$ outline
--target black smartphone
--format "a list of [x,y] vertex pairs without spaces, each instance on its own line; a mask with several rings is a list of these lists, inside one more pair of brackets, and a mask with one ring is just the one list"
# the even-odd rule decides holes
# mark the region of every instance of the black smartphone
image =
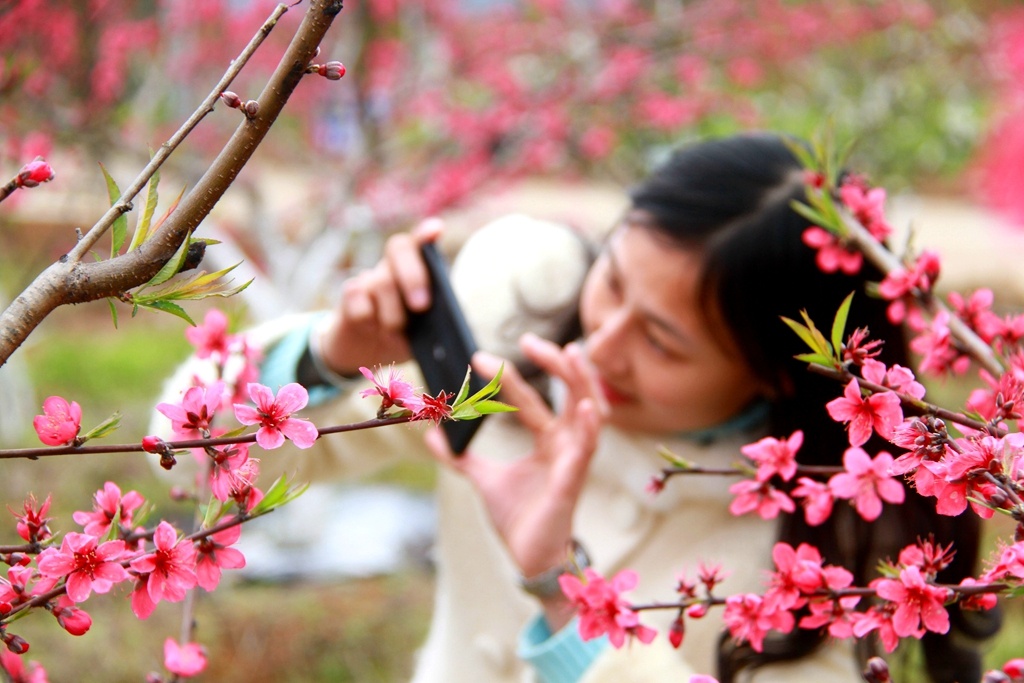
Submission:
[[[431,307],[423,312],[408,312],[407,334],[413,355],[420,367],[430,392],[435,395],[442,391],[455,395],[464,381],[473,353],[478,349],[450,284],[447,264],[434,243],[426,243],[420,248],[431,278]],[[448,420],[441,423],[452,451],[457,454],[463,453],[483,420],[482,416],[472,420]],[[475,373],[470,373],[470,396],[487,384]]]

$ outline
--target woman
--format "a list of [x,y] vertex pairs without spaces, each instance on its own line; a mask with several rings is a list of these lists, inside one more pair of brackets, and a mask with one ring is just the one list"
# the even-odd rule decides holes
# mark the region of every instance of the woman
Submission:
[[[502,395],[521,410],[515,415],[489,418],[465,457],[453,458],[438,433],[427,434],[431,450],[450,465],[439,477],[438,591],[430,637],[417,665],[416,681],[515,681],[532,669],[543,681],[655,681],[692,672],[715,673],[724,681],[859,680],[860,665],[849,642],[830,642],[810,631],[768,640],[761,655],[725,639],[716,613],[687,623],[686,638],[677,652],[662,637],[649,646],[611,650],[603,640],[582,642],[576,632],[571,604],[542,578],[565,563],[565,549],[576,538],[605,577],[627,566],[638,571],[642,584],[628,596],[638,602],[669,598],[681,570],[693,576],[699,562],[721,563],[728,573],[720,595],[760,591],[774,541],[814,543],[829,563],[845,565],[865,585],[878,561],[928,533],[957,546],[956,562],[943,578],[953,582],[971,571],[977,550],[974,517],[938,518],[927,501],[912,500],[878,524],[869,526],[843,505],[825,525],[812,528],[797,514],[775,521],[730,516],[726,478],[676,479],[656,498],[644,491],[661,463],[656,453],[661,445],[699,465],[722,468],[737,461],[740,447],[768,434],[782,439],[798,428],[806,432],[799,458],[804,464],[838,464],[847,443],[842,426],[829,419],[823,404],[841,392],[835,383],[811,374],[791,357],[803,349],[779,316],[797,318],[802,309],[821,325],[831,320],[845,295],[857,290],[848,328],[866,326],[885,343],[880,361],[907,365],[902,332],[885,321],[883,303],[863,295],[864,281],[881,279],[869,270],[855,277],[822,274],[800,236],[808,224],[790,206],[804,196],[803,171],[781,137],[746,135],[683,147],[632,192],[630,208],[588,269],[587,250],[563,230],[513,218],[472,238],[455,263],[453,278],[483,348],[501,347],[502,332],[540,327],[576,305],[577,273],[586,273],[577,303],[581,341],[563,346],[572,325],[520,337],[518,347],[500,349],[556,379],[557,396],[544,396],[511,365],[506,365]],[[429,307],[427,278],[417,245],[440,234],[435,223],[391,239],[380,265],[347,283],[336,311],[311,323],[301,323],[270,349],[262,380],[272,386],[299,377],[321,403],[312,417],[320,425],[353,420],[376,407],[354,398],[343,377],[358,377],[358,368],[410,358],[404,336],[405,310]],[[319,440],[321,455],[300,457],[310,477],[362,469],[370,460],[419,449],[419,433],[408,427]],[[975,653],[954,646],[951,637],[930,634],[924,645],[935,681],[976,680],[980,674]],[[483,352],[474,361],[475,372],[491,377],[503,361]],[[644,615],[663,635],[674,613]]]

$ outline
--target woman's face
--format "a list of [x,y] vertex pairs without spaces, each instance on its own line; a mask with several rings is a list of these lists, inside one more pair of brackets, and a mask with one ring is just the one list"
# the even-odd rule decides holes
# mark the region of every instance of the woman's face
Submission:
[[698,302],[699,254],[671,245],[647,227],[626,223],[617,228],[586,278],[579,306],[587,356],[597,371],[601,387],[611,409],[610,422],[623,429],[657,433],[686,431],[716,426],[738,413],[759,393],[757,381],[736,350],[722,347],[723,334],[713,334]]

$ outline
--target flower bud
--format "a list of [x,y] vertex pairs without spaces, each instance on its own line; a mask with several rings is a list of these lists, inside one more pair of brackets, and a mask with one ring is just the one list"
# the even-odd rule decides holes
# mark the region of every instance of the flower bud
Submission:
[[256,117],[259,111],[259,105],[258,101],[254,100],[248,100],[242,105],[242,109],[248,119],[252,119]]
[[41,183],[50,181],[56,176],[51,166],[40,157],[36,157],[36,159],[23,166],[20,170],[16,179],[17,185],[23,187],[33,187],[37,186]]
[[1017,679],[1024,678],[1024,658],[1016,658],[1008,661],[1002,667],[1003,671],[1012,678]]
[[227,107],[239,109],[242,105],[242,102],[237,94],[231,91],[226,91],[220,94],[220,97],[224,102]]
[[92,622],[90,615],[85,611],[75,606],[71,602],[67,596],[63,596],[58,605],[51,610],[61,627],[70,634],[76,636],[84,635],[90,629]]
[[148,435],[142,438],[142,446],[144,451],[154,454],[160,454],[168,448],[165,441],[159,437],[154,435]]
[[678,649],[681,645],[683,641],[685,633],[685,625],[682,616],[678,616],[673,622],[670,628],[668,636],[670,643],[674,648]]
[[990,670],[984,674],[981,683],[1012,683],[1011,677],[1004,672],[999,670]]
[[169,492],[169,495],[172,501],[179,502],[190,502],[195,500],[195,496],[185,489],[179,486],[172,486]]
[[161,455],[159,463],[160,467],[166,470],[171,470],[176,464],[176,459],[172,450],[166,449],[159,454]]
[[29,650],[29,643],[22,637],[4,632],[2,635],[2,640],[10,652],[21,656]]
[[871,657],[868,661],[864,676],[865,680],[871,683],[891,683],[892,681],[888,665],[881,657]]
[[703,602],[689,606],[686,611],[686,615],[689,617],[698,619],[704,617],[708,611],[708,604]]
[[319,75],[331,80],[339,80],[346,74],[346,69],[342,62],[338,61],[331,61],[319,66],[317,72]]

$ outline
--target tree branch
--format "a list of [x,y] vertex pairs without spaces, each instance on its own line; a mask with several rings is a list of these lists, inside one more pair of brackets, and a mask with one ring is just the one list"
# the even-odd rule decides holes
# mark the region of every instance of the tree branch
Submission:
[[[304,75],[306,65],[311,61],[321,40],[342,8],[342,0],[311,0],[310,6],[288,48],[258,99],[259,111],[241,124],[202,178],[153,236],[136,250],[102,262],[82,263],[66,255],[43,271],[11,304],[0,316],[0,366],[4,363],[50,313],[61,305],[93,301],[122,294],[129,289],[146,283],[171,258],[182,243],[210,212],[250,158]],[[122,209],[115,205],[113,217]]]

